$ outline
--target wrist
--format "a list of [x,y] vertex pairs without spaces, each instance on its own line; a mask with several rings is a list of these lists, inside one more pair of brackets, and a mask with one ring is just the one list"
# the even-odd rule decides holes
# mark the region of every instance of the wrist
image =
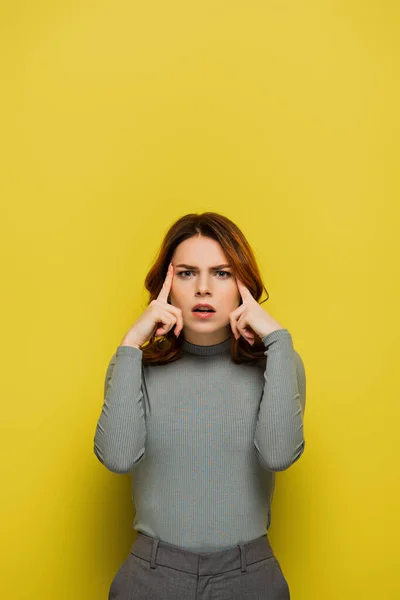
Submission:
[[123,338],[121,342],[120,341],[120,346],[128,346],[140,349],[140,345],[133,341],[128,338]]

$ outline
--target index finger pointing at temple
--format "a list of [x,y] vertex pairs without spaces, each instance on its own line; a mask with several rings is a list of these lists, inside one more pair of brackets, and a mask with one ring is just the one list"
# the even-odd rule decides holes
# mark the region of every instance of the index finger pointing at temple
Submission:
[[168,269],[167,274],[164,281],[163,285],[157,298],[158,299],[162,301],[167,303],[171,288],[173,279],[173,267],[171,263]]
[[254,299],[249,289],[243,284],[241,280],[236,277],[237,282],[239,291],[243,300],[247,300],[251,298]]

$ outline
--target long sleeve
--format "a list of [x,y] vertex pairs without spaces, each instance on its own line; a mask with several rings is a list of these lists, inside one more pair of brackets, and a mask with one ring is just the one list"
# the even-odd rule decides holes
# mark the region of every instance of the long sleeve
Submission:
[[266,348],[265,354],[267,358],[264,374],[264,384],[255,433],[254,444],[259,461],[263,468],[272,471],[283,471],[290,467],[303,454],[305,445],[303,430],[303,420],[305,408],[306,390],[306,379],[303,361],[298,353],[294,350],[291,334],[287,329],[278,329],[263,337],[262,340]]
[[146,426],[142,387],[142,353],[140,349],[127,346],[119,346],[111,359],[107,369],[104,388],[104,401],[96,429],[94,440],[94,452],[100,462],[113,472],[122,474],[127,473],[134,469],[144,457],[146,436]]

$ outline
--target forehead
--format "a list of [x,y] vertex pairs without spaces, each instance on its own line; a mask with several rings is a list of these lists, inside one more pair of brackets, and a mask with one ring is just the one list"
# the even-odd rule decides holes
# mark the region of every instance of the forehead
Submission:
[[190,264],[194,266],[214,266],[224,263],[229,264],[229,260],[219,243],[212,239],[201,236],[197,236],[188,239],[181,243],[175,250],[173,257],[174,263],[183,263]]

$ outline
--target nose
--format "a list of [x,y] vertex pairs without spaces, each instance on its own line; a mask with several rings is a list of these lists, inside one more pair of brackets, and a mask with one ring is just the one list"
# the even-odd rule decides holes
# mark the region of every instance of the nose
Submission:
[[196,292],[196,296],[209,296],[212,294],[207,290],[199,290]]
[[202,296],[205,294],[209,295],[211,293],[210,290],[210,286],[207,277],[207,275],[203,275],[198,277],[197,289],[196,290],[196,295],[200,295]]

